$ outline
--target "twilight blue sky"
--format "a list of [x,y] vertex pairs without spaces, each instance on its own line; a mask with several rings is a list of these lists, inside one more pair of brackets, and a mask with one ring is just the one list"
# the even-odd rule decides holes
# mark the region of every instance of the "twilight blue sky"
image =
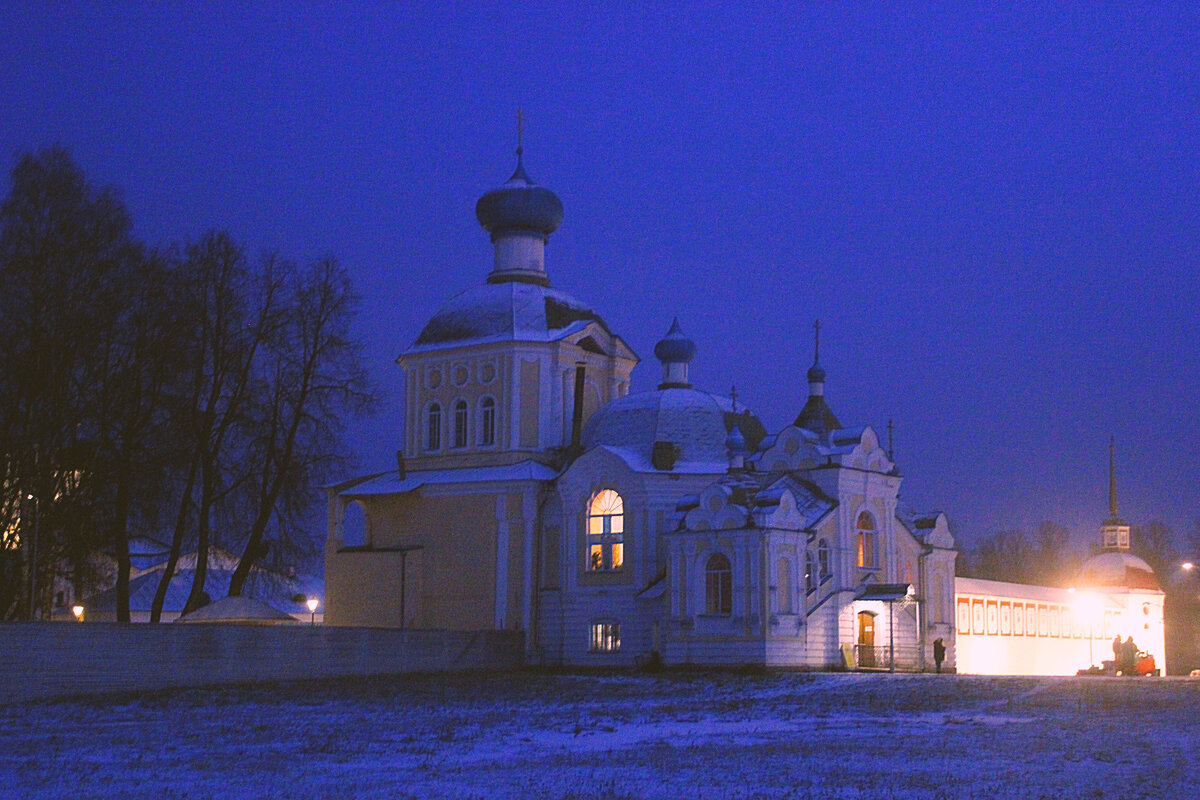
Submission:
[[895,425],[904,497],[918,507],[944,509],[964,537],[1054,518],[1089,541],[1106,510],[1107,440],[1116,435],[1122,513],[1134,524],[1160,518],[1180,530],[1200,518],[1200,8],[1050,3],[1000,11],[976,4],[733,4],[417,3],[127,5],[6,2],[0,9],[0,165],[6,176],[20,153],[62,142],[96,183],[118,185],[145,241],[166,244],[225,227],[254,252],[270,248],[299,260],[332,253],[347,265],[365,302],[359,328],[386,402],[378,418],[351,431],[363,469],[388,469],[399,441],[401,382],[393,360],[446,298],[486,278],[491,244],[474,219],[474,201],[513,170],[516,106],[526,109],[526,168],[562,198],[566,219],[546,250],[552,285],[591,303],[643,358],[634,390],[658,383],[653,347],[676,314],[699,347],[691,376],[700,387],[723,392],[732,384],[772,431],[791,421],[803,403],[813,318],[822,318],[828,400],[845,424]]

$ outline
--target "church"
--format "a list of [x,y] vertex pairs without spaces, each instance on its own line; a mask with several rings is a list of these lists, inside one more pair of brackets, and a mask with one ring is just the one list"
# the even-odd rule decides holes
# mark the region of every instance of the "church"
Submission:
[[425,629],[512,629],[524,633],[529,664],[615,666],[641,663],[919,669],[932,665],[935,640],[947,645],[947,668],[954,662],[955,545],[944,514],[909,509],[899,497],[903,477],[874,429],[843,424],[825,399],[826,372],[819,355],[819,323],[806,380],[769,388],[798,397],[793,424],[772,432],[735,397],[693,386],[688,370],[699,349],[678,319],[663,318],[664,335],[653,350],[662,375],[656,389],[630,394],[630,377],[640,358],[596,310],[551,285],[544,248],[563,218],[563,205],[553,191],[530,180],[518,145],[516,172],[477,201],[476,214],[494,249],[491,271],[480,270],[480,282],[449,299],[397,360],[405,378],[403,440],[394,470],[347,480],[329,488],[325,607],[327,624]]

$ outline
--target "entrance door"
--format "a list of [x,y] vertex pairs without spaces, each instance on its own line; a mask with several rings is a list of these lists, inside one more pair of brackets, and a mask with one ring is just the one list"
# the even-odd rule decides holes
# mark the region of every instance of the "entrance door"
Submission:
[[866,611],[858,613],[858,664],[863,667],[875,667],[874,639],[875,629],[875,614]]

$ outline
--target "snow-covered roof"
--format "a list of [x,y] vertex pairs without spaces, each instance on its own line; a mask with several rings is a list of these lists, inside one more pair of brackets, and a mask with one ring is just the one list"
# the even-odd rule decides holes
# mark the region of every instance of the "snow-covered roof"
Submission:
[[545,342],[558,340],[577,332],[595,321],[608,330],[602,319],[589,307],[566,293],[532,283],[511,281],[485,284],[468,289],[454,296],[435,314],[406,353],[413,353],[492,342],[517,341]]
[[263,601],[248,597],[231,597],[227,596],[216,600],[177,619],[175,623],[222,623],[277,624],[297,624],[296,618],[275,608]]
[[1077,601],[1079,597],[1068,589],[962,577],[955,577],[955,593],[961,595],[1008,597],[1069,604]]
[[650,448],[646,448],[642,451],[629,448],[600,445],[599,449],[605,450],[621,458],[632,471],[642,473],[656,472],[680,474],[703,474],[718,475],[727,471],[728,467],[728,459],[723,459],[719,461],[694,461],[676,460],[670,470],[659,470],[652,463]]
[[1098,554],[1084,563],[1077,582],[1081,587],[1138,589],[1143,590],[1160,591],[1161,587],[1151,567],[1142,559],[1128,552],[1118,551],[1111,551]]
[[647,471],[634,464],[648,463],[654,442],[669,442],[678,448],[676,465],[687,462],[697,465],[692,471],[707,472],[711,464],[721,464],[719,471],[727,469],[726,437],[735,419],[752,446],[761,438],[763,430],[757,418],[740,406],[735,416],[733,400],[692,388],[668,388],[630,394],[606,404],[589,419],[582,436],[583,447],[605,446],[634,454],[634,460],[626,459],[635,470]]
[[770,525],[773,516],[789,496],[800,519],[798,523],[800,529],[813,529],[837,504],[836,500],[827,496],[814,484],[790,474],[744,473],[727,473],[698,494],[681,497],[675,510],[684,515],[683,524],[690,529],[729,527],[728,522],[735,518],[737,527]]
[[527,460],[517,464],[500,466],[416,471],[409,471],[402,481],[396,471],[387,472],[353,485],[339,494],[348,497],[408,493],[426,484],[458,484],[521,481],[551,481],[559,474],[556,470],[538,462]]

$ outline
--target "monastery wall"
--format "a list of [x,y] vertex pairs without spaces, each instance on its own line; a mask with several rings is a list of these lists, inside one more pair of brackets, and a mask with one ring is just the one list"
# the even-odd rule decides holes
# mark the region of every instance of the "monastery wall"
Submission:
[[1165,667],[1161,634],[1154,635],[1142,626],[1136,614],[1129,613],[1124,596],[1097,592],[1071,592],[1064,589],[963,578],[956,580],[957,670],[962,673],[1032,675],[1074,675],[1077,671],[1113,658],[1112,641],[1115,636],[1132,636],[1138,647],[1153,654],[1160,669]]
[[69,696],[280,681],[358,677],[414,672],[513,669],[523,664],[524,635],[515,632],[493,631],[396,630],[313,626],[257,626],[212,624],[0,623],[0,667],[6,679],[0,684],[0,704]]

